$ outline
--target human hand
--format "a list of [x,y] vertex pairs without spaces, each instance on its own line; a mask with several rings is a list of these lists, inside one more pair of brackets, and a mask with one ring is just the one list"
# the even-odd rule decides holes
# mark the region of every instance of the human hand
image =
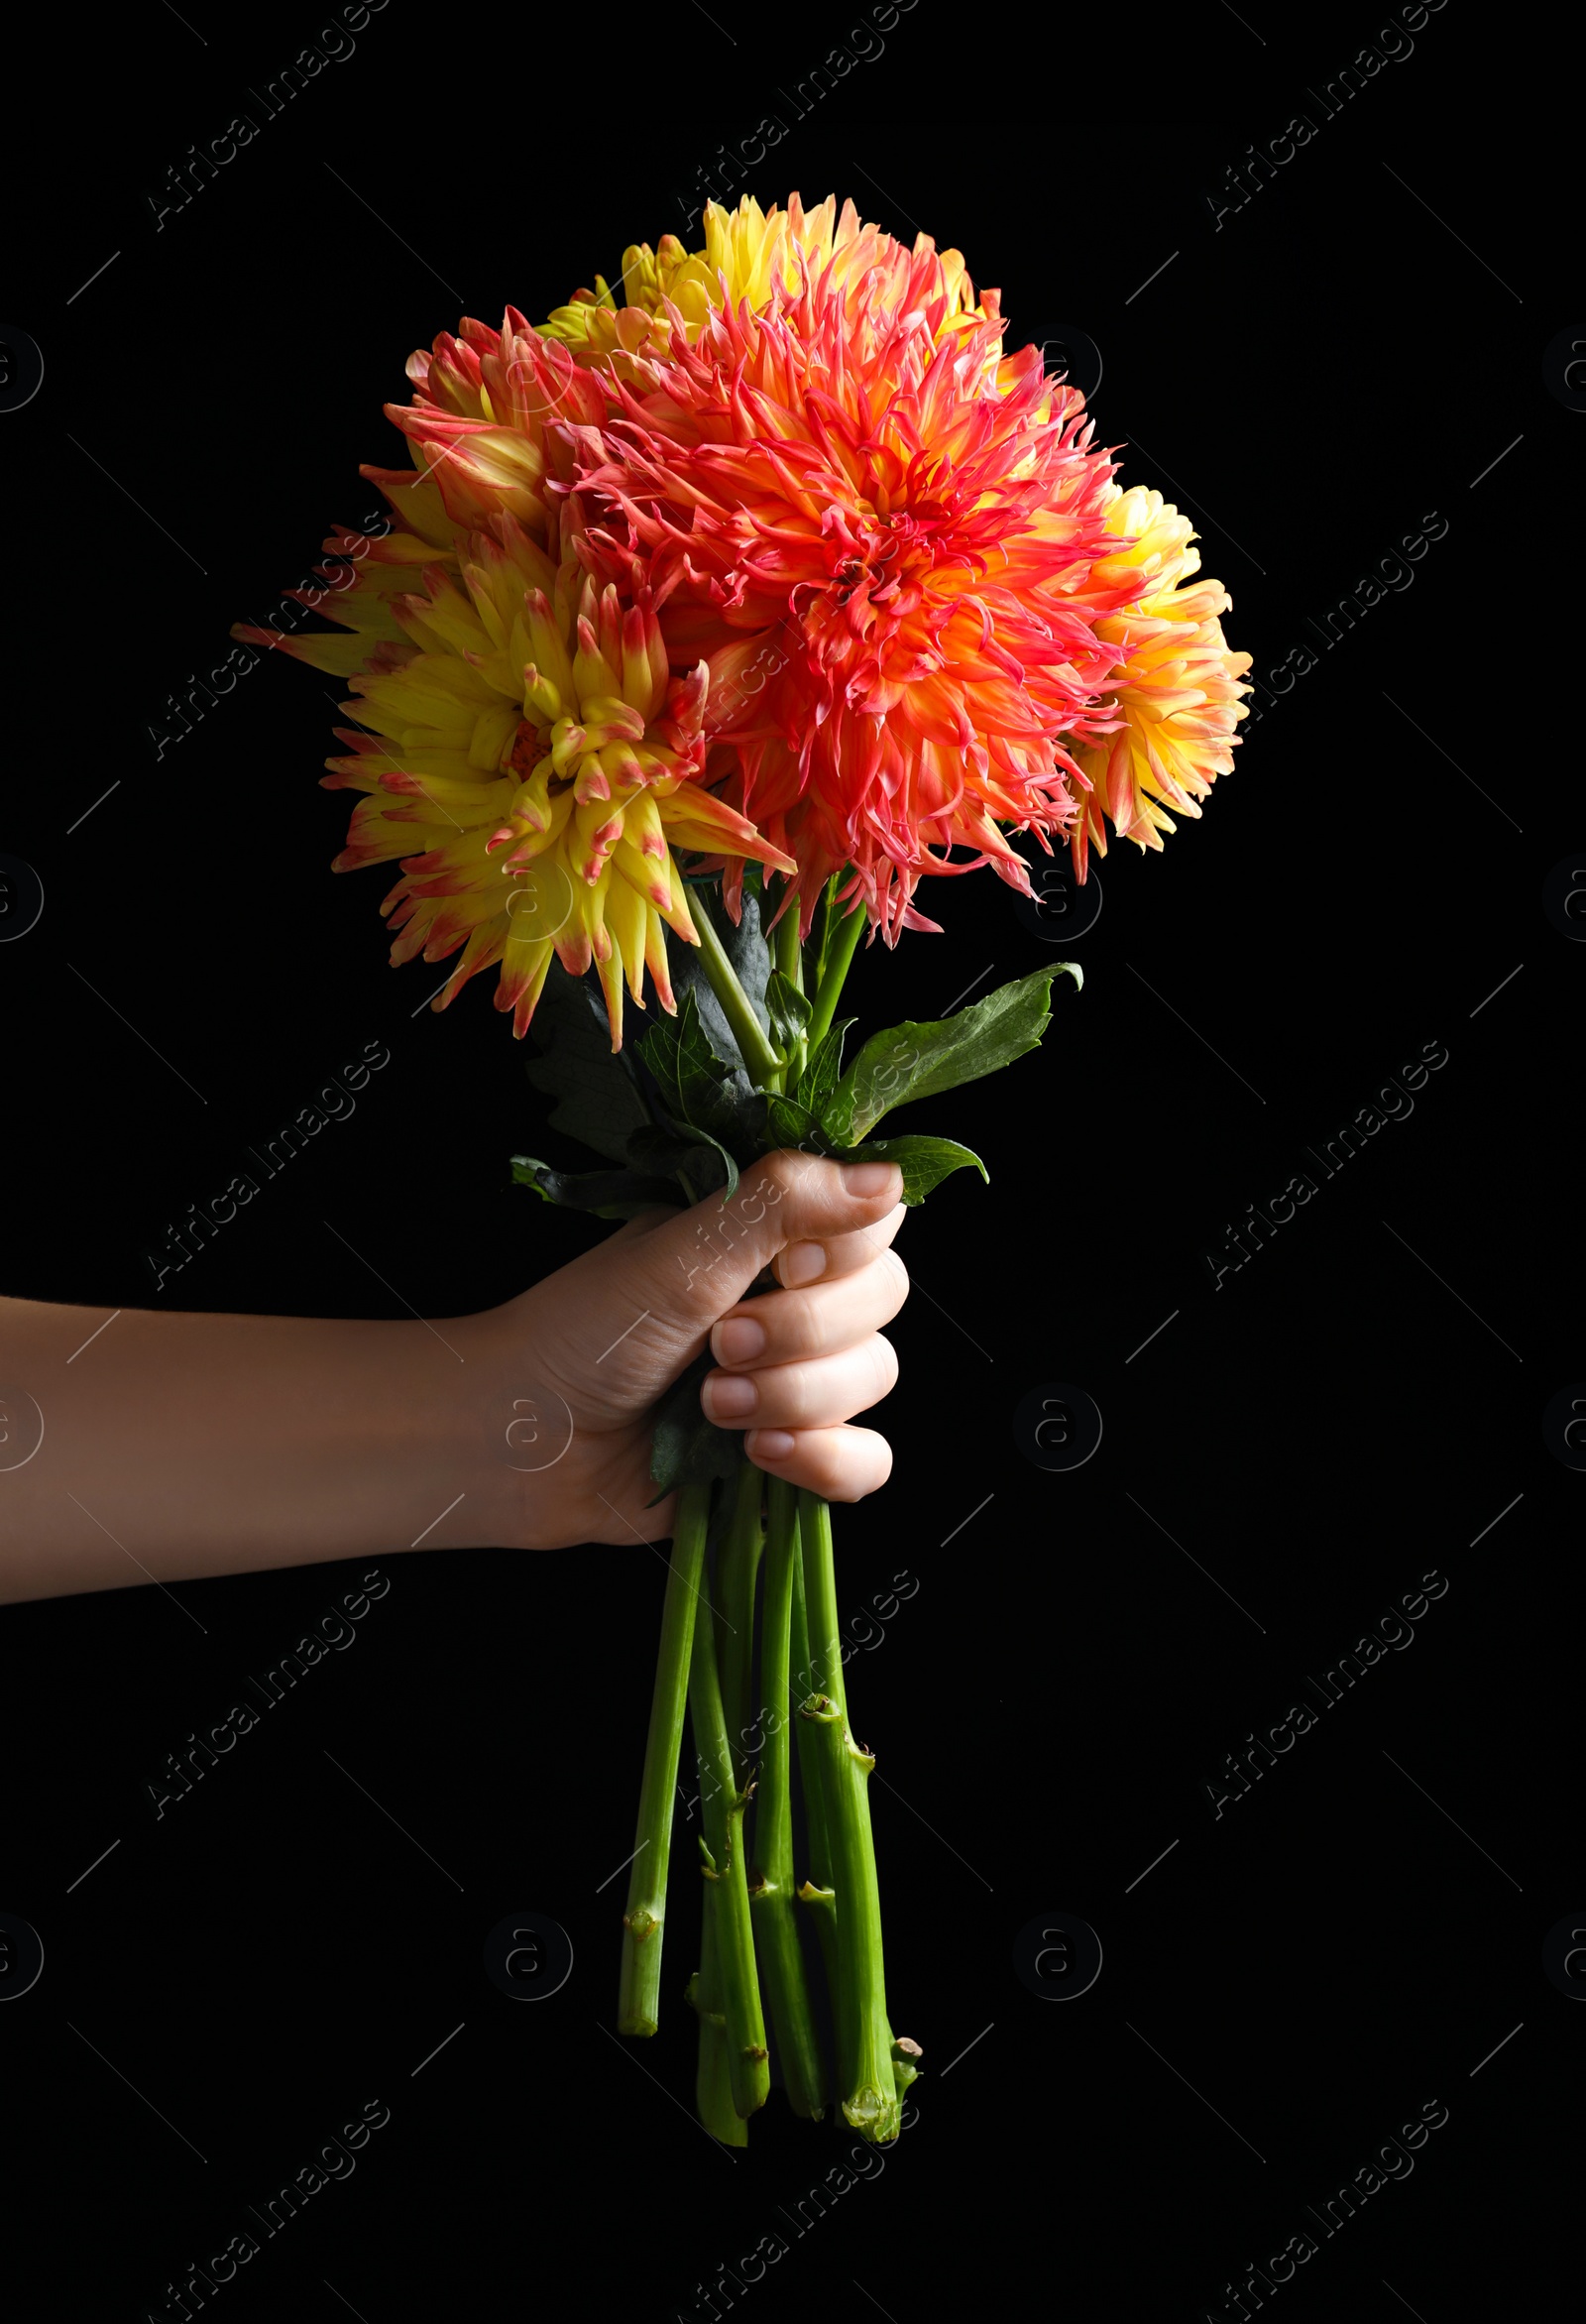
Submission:
[[[903,1217],[895,1165],[847,1165],[782,1151],[753,1166],[732,1200],[644,1216],[517,1298],[482,1313],[428,1322],[87,1309],[0,1298],[0,1376],[42,1386],[16,1409],[49,1415],[33,1450],[0,1470],[0,1601],[422,1549],[474,1546],[536,1548],[662,1539],[672,1528],[671,1497],[650,1508],[649,1452],[657,1401],[710,1341],[716,1360],[703,1400],[720,1426],[741,1431],[752,1462],[832,1500],[857,1500],[886,1480],[891,1456],[883,1437],[846,1424],[893,1387],[897,1361],[878,1330],[901,1308],[908,1279],[889,1247]],[[768,1268],[780,1288],[745,1297]]]
[[[907,1274],[890,1246],[904,1216],[899,1171],[891,1164],[843,1164],[782,1151],[751,1167],[729,1204],[714,1195],[690,1211],[648,1213],[515,1299],[471,1321],[471,1335],[511,1406],[533,1412],[547,1442],[572,1434],[548,1466],[504,1463],[497,1534],[504,1544],[534,1548],[662,1539],[672,1530],[672,1497],[651,1507],[650,1443],[657,1401],[709,1342],[717,1364],[701,1390],[704,1410],[721,1428],[743,1431],[747,1457],[766,1471],[836,1501],[856,1501],[886,1481],[892,1457],[884,1437],[847,1423],[890,1392],[897,1378],[897,1358],[878,1329],[898,1313],[908,1292]],[[745,1296],[768,1267],[781,1289]]]

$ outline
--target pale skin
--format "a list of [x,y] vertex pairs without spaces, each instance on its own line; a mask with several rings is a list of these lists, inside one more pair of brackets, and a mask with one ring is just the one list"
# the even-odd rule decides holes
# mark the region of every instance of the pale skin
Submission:
[[[892,1389],[898,1362],[880,1329],[902,1308],[909,1280],[891,1245],[904,1215],[896,1166],[838,1164],[780,1152],[746,1172],[733,1201],[645,1215],[516,1298],[475,1316],[395,1323],[126,1310],[106,1327],[104,1311],[0,1298],[0,1380],[19,1395],[0,1396],[0,1602],[425,1549],[655,1543],[671,1533],[672,1501],[650,1506],[649,1448],[657,1401],[708,1343],[715,1362],[700,1395],[710,1418],[742,1435],[755,1465],[834,1501],[857,1501],[886,1481],[892,1458],[884,1437],[850,1423]],[[746,1296],[768,1268],[777,1287]]]

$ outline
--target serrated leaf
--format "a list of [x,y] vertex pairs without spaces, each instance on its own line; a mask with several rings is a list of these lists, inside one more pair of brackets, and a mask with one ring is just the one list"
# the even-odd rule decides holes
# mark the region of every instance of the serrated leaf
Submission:
[[1040,969],[993,991],[985,998],[944,1020],[902,1023],[867,1039],[823,1109],[823,1124],[840,1144],[861,1140],[888,1110],[987,1075],[1037,1046],[1050,1019],[1050,986],[1055,975],[1068,972],[1082,984],[1082,974],[1076,964],[1060,963]]
[[690,1120],[689,1093],[704,1101],[728,1079],[731,1068],[718,1056],[702,1023],[696,995],[692,989],[684,994],[676,1018],[658,1020],[638,1043],[639,1052],[658,1083],[668,1111],[678,1120]]
[[741,1068],[725,1061],[713,1042],[693,988],[684,994],[676,1019],[658,1021],[639,1043],[639,1053],[656,1082],[667,1114],[679,1132],[696,1134],[718,1145],[731,1166],[732,1190],[736,1190],[737,1166],[758,1154],[765,1118],[764,1101]]
[[816,1114],[800,1101],[777,1093],[767,1097],[767,1135],[774,1148],[793,1149],[824,1156],[835,1151]]
[[698,1187],[697,1200],[721,1187],[725,1206],[736,1192],[739,1181],[739,1172],[736,1160],[730,1148],[709,1132],[701,1129],[690,1129],[683,1133],[693,1143],[700,1161],[682,1165],[691,1182]]
[[907,1134],[887,1139],[872,1140],[842,1155],[842,1160],[883,1160],[897,1163],[903,1174],[902,1201],[911,1207],[921,1202],[944,1178],[962,1167],[975,1167],[987,1184],[990,1179],[982,1161],[973,1151],[956,1141],[926,1134]]
[[842,1054],[847,1033],[857,1020],[852,1018],[835,1021],[811,1053],[799,1083],[797,1098],[818,1116],[822,1116],[832,1093],[836,1089],[842,1073]]
[[624,1160],[626,1136],[649,1118],[628,1059],[611,1049],[611,1032],[603,997],[594,982],[572,976],[554,959],[530,1028],[540,1054],[528,1060],[525,1073],[532,1086],[557,1100],[549,1114],[549,1125],[616,1163]]
[[610,1220],[627,1220],[658,1206],[679,1208],[679,1189],[666,1179],[630,1169],[567,1174],[529,1156],[513,1155],[510,1166],[513,1180],[539,1194],[543,1200]]
[[648,1505],[652,1506],[683,1483],[696,1484],[733,1476],[742,1460],[741,1435],[723,1431],[705,1417],[699,1398],[700,1385],[715,1363],[708,1347],[672,1386],[658,1406],[652,1439],[650,1474],[658,1489]]
[[771,1030],[778,1044],[785,1050],[802,1036],[810,1021],[812,1010],[812,1002],[779,971],[773,971],[767,982],[766,1002]]

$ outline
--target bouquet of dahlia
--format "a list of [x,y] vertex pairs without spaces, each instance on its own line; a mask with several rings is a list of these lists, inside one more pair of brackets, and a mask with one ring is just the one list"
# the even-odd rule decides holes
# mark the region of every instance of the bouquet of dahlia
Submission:
[[[1190,523],[1153,490],[1120,487],[1076,390],[1047,375],[1035,348],[1008,353],[997,292],[976,292],[958,251],[903,245],[831,199],[806,212],[795,194],[784,210],[707,208],[702,251],[667,236],[624,252],[619,296],[600,276],[536,328],[510,307],[499,330],[471,320],[407,360],[414,401],[386,408],[412,448],[407,471],[367,470],[394,512],[383,535],[335,531],[322,572],[343,636],[237,630],[348,681],[348,718],[325,783],[362,792],[337,870],[394,860],[392,962],[455,960],[434,1008],[498,965],[497,1003],[537,1046],[529,1075],[601,1167],[573,1173],[514,1156],[522,1184],[606,1220],[736,1193],[741,1167],[773,1148],[897,1162],[910,1205],[977,1155],[942,1134],[874,1135],[889,1111],[994,1071],[1040,1042],[1057,966],[1021,979],[941,1022],[904,1022],[849,1047],[842,987],[859,940],[935,928],[916,903],[921,880],[984,869],[1030,893],[1014,834],[1068,846],[1078,877],[1111,830],[1153,850],[1230,768],[1248,659],[1224,644],[1222,586],[1200,579]],[[921,2050],[889,2022],[867,1773],[845,1685],[829,1507],[756,1469],[699,1408],[704,1355],[659,1411],[651,1474],[677,1506],[623,1936],[618,2024],[632,2036],[657,2032],[671,1830],[686,1703],[701,1773],[704,1909],[700,1963],[687,1988],[700,2020],[699,2112],[712,2134],[738,2146],[770,2087],[770,2042],[793,2111],[818,2118],[833,2100],[862,2137],[890,2141]],[[624,987],[648,1027],[624,1053]]]

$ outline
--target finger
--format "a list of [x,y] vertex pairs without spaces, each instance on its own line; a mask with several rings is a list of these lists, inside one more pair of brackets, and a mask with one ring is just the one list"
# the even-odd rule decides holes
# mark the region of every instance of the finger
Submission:
[[708,1418],[725,1429],[761,1427],[822,1429],[844,1422],[881,1400],[897,1382],[898,1361],[889,1341],[874,1334],[857,1344],[827,1356],[796,1361],[748,1373],[712,1371],[701,1385],[701,1403]]
[[766,1157],[745,1173],[730,1202],[715,1194],[689,1211],[668,1215],[600,1246],[606,1265],[601,1308],[610,1307],[619,1332],[640,1312],[654,1320],[644,1336],[649,1342],[667,1338],[679,1348],[694,1347],[724,1311],[735,1306],[775,1255],[791,1242],[825,1242],[880,1223],[898,1203],[902,1177],[894,1163],[836,1163],[787,1150]]
[[794,1432],[769,1428],[750,1432],[744,1442],[749,1460],[768,1473],[834,1502],[855,1502],[884,1484],[891,1472],[892,1454],[886,1439],[873,1431],[843,1426]]
[[900,1203],[876,1224],[821,1241],[793,1242],[773,1260],[773,1272],[785,1288],[801,1287],[816,1281],[831,1281],[868,1265],[891,1243],[907,1214],[907,1207]]
[[711,1348],[717,1364],[731,1371],[747,1370],[835,1352],[855,1345],[888,1324],[901,1309],[909,1289],[907,1272],[893,1251],[883,1251],[867,1266],[830,1283],[820,1281],[810,1290],[774,1292],[743,1302],[712,1329]]

